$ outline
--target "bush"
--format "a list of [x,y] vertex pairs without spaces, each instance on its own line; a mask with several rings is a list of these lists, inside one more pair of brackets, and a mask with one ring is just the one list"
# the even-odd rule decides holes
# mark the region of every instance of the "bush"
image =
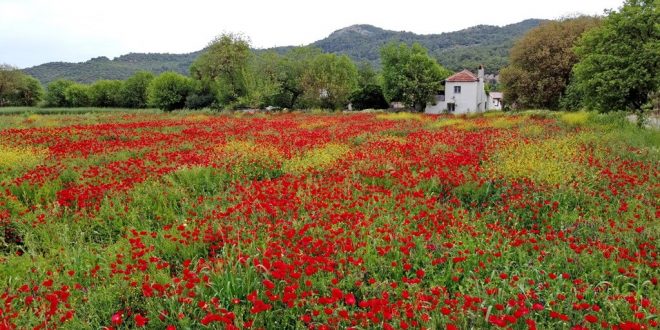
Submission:
[[15,95],[14,104],[20,106],[35,106],[42,99],[44,92],[40,82],[36,79],[30,76],[24,75],[20,84],[17,86]]
[[91,105],[90,88],[86,85],[74,83],[66,88],[64,92],[65,98],[65,102],[66,106],[73,107],[86,107]]
[[192,90],[193,84],[190,79],[174,72],[165,72],[152,80],[149,86],[148,93],[149,104],[160,109],[167,111],[171,111],[175,109],[182,109],[185,105],[186,99]]
[[144,71],[141,71],[136,73],[125,81],[124,82],[121,91],[122,106],[130,108],[146,108],[148,105],[148,89],[149,85],[154,78],[152,73]]
[[91,105],[97,107],[120,107],[123,103],[121,97],[121,93],[123,86],[122,81],[114,80],[101,80],[92,84],[89,88],[89,93],[91,101]]
[[45,97],[46,105],[52,107],[65,107],[68,105],[66,100],[65,91],[66,89],[75,83],[69,80],[57,80],[50,83],[47,88],[47,92]]
[[193,89],[186,99],[185,107],[191,109],[201,109],[210,107],[215,103],[216,97],[213,88],[213,84],[203,82],[199,81],[193,81]]
[[357,110],[368,109],[385,109],[389,108],[389,105],[385,98],[381,87],[377,85],[367,85],[353,93],[350,97],[353,109]]
[[29,106],[34,105],[41,99],[42,93],[42,88],[38,80],[25,74],[17,68],[6,65],[0,65],[0,106]]
[[215,100],[215,96],[212,94],[199,94],[195,93],[190,95],[186,98],[185,107],[189,109],[200,109],[207,108],[212,106]]

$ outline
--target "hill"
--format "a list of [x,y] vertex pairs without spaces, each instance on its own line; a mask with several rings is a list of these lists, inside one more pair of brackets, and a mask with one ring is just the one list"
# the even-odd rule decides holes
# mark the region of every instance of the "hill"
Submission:
[[106,57],[97,57],[85,62],[79,63],[51,62],[25,69],[23,71],[33,76],[45,84],[57,79],[67,79],[84,83],[90,83],[102,79],[126,79],[137,71],[144,70],[158,74],[167,71],[175,71],[184,74],[188,74],[188,68],[193,61],[202,51],[184,54],[143,53],[132,53],[117,57],[111,60]]
[[[485,25],[474,26],[463,30],[439,34],[419,35],[411,32],[386,30],[370,25],[354,25],[335,31],[326,38],[315,42],[310,45],[331,53],[345,54],[357,62],[368,62],[377,67],[379,66],[379,51],[382,46],[391,41],[397,41],[409,43],[417,42],[425,46],[438,61],[446,67],[454,71],[476,67],[483,63],[489,73],[495,73],[507,63],[508,53],[515,40],[530,29],[539,25],[543,21],[536,19],[530,19],[517,23],[501,27]],[[35,77],[45,84],[57,79],[68,79],[84,83],[88,83],[101,79],[125,79],[137,71],[144,70],[159,73],[170,70],[186,74],[190,65],[203,50],[186,54],[132,53],[115,58],[99,57],[80,63],[52,62],[24,69],[25,72]],[[292,47],[281,47],[270,49],[279,52],[284,52]]]

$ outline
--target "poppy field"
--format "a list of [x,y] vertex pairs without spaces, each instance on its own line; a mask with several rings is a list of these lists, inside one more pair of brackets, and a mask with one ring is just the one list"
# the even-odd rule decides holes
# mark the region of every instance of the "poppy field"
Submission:
[[535,112],[457,118],[400,113],[316,114],[234,114],[109,111],[100,114],[0,115],[0,329],[131,329],[247,329],[657,329],[660,304],[658,246],[660,239],[659,132],[636,128],[617,115]]

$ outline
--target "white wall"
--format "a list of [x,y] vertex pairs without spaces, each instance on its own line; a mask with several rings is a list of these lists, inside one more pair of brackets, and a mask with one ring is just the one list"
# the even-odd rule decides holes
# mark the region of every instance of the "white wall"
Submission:
[[502,104],[501,99],[494,99],[490,94],[488,97],[488,106],[487,110],[502,110]]
[[[479,111],[477,108],[478,83],[474,82],[447,82],[445,87],[446,91],[446,103],[455,103],[455,111],[451,112],[454,114],[460,114],[473,113]],[[461,86],[461,93],[454,93],[454,86]]]
[[431,103],[427,104],[426,108],[425,109],[425,113],[432,114],[440,114],[445,112],[447,108],[445,100],[441,100],[440,95],[436,95],[435,98],[435,104]]
[[[445,97],[444,101],[439,101],[437,97],[435,104],[428,104],[425,110],[426,113],[432,114],[436,114],[448,112],[448,103],[455,103],[455,110],[448,113],[457,114],[464,114],[480,112],[485,112],[488,108],[488,99],[484,89],[483,74],[483,68],[479,73],[481,77],[479,82],[446,82],[445,87]],[[461,86],[461,93],[454,93],[454,86]]]
[[[426,113],[433,114],[437,114],[447,112],[448,108],[448,103],[455,103],[455,111],[449,113],[454,114],[464,114],[484,111],[483,109],[479,110],[477,105],[478,89],[478,82],[446,82],[445,89],[445,100],[444,102],[436,100],[436,105],[428,104],[425,110]],[[461,93],[454,93],[454,86],[461,86]]]

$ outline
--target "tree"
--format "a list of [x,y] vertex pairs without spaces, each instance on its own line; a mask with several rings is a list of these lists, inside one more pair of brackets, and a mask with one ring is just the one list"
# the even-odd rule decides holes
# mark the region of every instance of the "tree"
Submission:
[[155,77],[152,73],[144,71],[139,71],[124,81],[121,91],[122,106],[130,108],[146,108],[148,104],[148,87],[150,83]]
[[282,107],[291,108],[295,108],[300,107],[299,101],[304,92],[303,78],[311,69],[312,63],[316,57],[322,54],[321,49],[310,47],[295,47],[284,55],[278,62],[277,69],[277,80],[281,87],[280,93],[275,96],[276,103]]
[[166,111],[171,111],[175,109],[182,109],[185,105],[186,99],[193,87],[192,81],[188,78],[174,72],[165,72],[153,79],[150,84],[148,89],[149,99],[149,104]]
[[573,79],[570,87],[580,99],[581,103],[588,108],[603,112],[608,111],[630,109],[637,110],[650,100],[652,93],[660,91],[660,23],[660,0],[627,0],[618,12],[611,12],[600,27],[585,34],[575,50],[580,60],[573,69]]
[[52,107],[64,107],[68,106],[65,94],[65,90],[71,85],[76,84],[72,81],[68,80],[57,80],[50,83],[47,88],[47,92],[45,97],[46,105]]
[[90,87],[86,85],[75,83],[73,83],[64,90],[64,94],[66,102],[66,106],[73,107],[87,107],[92,105],[92,101]]
[[239,103],[250,108],[263,108],[270,105],[274,105],[278,106],[276,96],[282,92],[282,85],[278,78],[279,74],[278,70],[281,57],[275,52],[270,51],[262,53],[256,53],[251,56],[249,62],[242,75],[243,79],[243,84],[246,89],[246,94],[239,98]]
[[350,100],[352,104],[353,109],[357,110],[368,109],[387,109],[389,105],[383,94],[382,89],[379,85],[370,84],[363,87],[357,90],[351,95]]
[[242,75],[243,75],[247,66],[250,55],[250,43],[245,37],[235,34],[223,34],[210,42],[204,53],[197,58],[191,66],[190,71],[193,78],[201,81],[205,84],[216,84],[218,102],[224,106],[229,106],[247,93]]
[[303,89],[303,99],[301,100],[304,106],[308,107],[319,107],[329,109],[340,109],[348,104],[350,94],[357,86],[358,73],[355,65],[346,55],[326,54],[321,54],[314,57],[309,69],[304,72],[301,81]]
[[350,99],[353,109],[357,110],[368,109],[385,109],[389,107],[382,90],[381,83],[382,77],[378,75],[378,74],[368,62],[363,62],[358,68],[358,88],[351,94]]
[[0,106],[34,106],[39,102],[43,94],[43,90],[39,81],[32,77],[23,73],[17,68],[7,65],[0,65]]
[[121,93],[123,88],[123,82],[118,80],[99,80],[89,86],[89,93],[92,106],[99,107],[120,107],[122,104],[122,97]]
[[358,87],[361,88],[366,86],[375,85],[382,85],[382,77],[373,67],[369,62],[362,62],[357,66],[358,74]]
[[216,92],[213,84],[206,84],[199,80],[191,80],[191,90],[186,99],[185,103],[185,107],[189,109],[201,109],[211,107],[216,103]]
[[16,105],[23,106],[36,106],[43,96],[44,92],[40,82],[35,78],[28,75],[24,75],[21,83],[18,87],[16,91],[17,98],[16,101]]
[[381,48],[381,60],[383,67],[384,91],[387,98],[392,101],[402,101],[407,105],[412,107],[419,112],[423,111],[427,103],[432,101],[434,95],[442,89],[442,81],[452,73],[441,66],[433,59],[428,54],[427,50],[419,44],[414,44],[410,47],[402,43],[391,43]]
[[547,22],[531,30],[516,42],[510,53],[510,64],[500,72],[501,81],[504,87],[504,93],[507,103],[524,108],[540,108],[557,109],[560,103],[560,99],[565,93],[570,77],[571,69],[578,59],[573,49],[577,41],[584,32],[598,26],[600,18],[583,16],[575,18]]
[[6,106],[11,104],[14,98],[14,95],[19,84],[21,79],[21,74],[18,69],[8,65],[0,65],[0,106]]

